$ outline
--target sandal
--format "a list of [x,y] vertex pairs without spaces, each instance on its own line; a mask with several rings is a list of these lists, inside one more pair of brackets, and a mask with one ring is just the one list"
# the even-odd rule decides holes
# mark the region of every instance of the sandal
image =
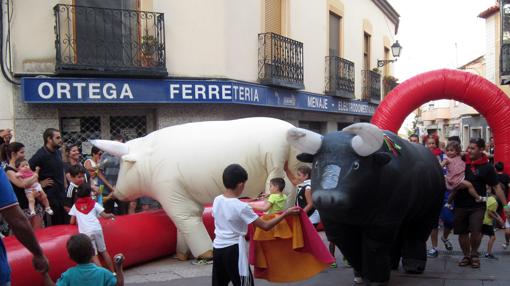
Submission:
[[474,268],[480,268],[480,261],[478,256],[471,256],[471,267]]
[[461,261],[457,264],[462,267],[469,266],[471,263],[472,262],[470,258],[465,256],[466,257],[463,257]]

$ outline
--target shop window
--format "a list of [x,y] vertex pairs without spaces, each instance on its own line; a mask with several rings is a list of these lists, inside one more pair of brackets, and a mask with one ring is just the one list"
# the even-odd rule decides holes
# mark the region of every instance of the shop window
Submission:
[[110,135],[112,136],[121,134],[124,137],[126,141],[137,138],[147,135],[147,116],[110,116]]
[[60,118],[60,128],[63,141],[65,145],[70,144],[78,144],[81,148],[83,153],[88,154],[90,147],[88,141],[90,139],[97,139],[101,138],[101,121],[99,116],[92,116],[88,117],[64,117]]

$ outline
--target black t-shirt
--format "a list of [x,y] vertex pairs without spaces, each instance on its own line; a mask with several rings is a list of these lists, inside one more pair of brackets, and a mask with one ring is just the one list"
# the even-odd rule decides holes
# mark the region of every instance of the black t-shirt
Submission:
[[[496,172],[492,164],[487,163],[482,165],[476,165],[474,174],[471,169],[471,165],[466,163],[465,179],[473,184],[474,188],[480,196],[487,196],[486,186],[494,186],[499,184],[498,178]],[[477,203],[473,197],[469,193],[466,189],[462,189],[457,191],[454,201],[455,207],[462,208],[477,208],[484,207],[486,203],[484,202]]]
[[[11,184],[17,198],[19,205],[21,209],[28,209],[28,200],[25,194],[24,188],[17,187],[16,185],[11,182]],[[15,173],[17,172],[17,170],[8,165],[5,167],[5,171],[6,173],[11,171]]]
[[54,182],[53,186],[49,186],[44,188],[44,190],[49,198],[55,198],[64,199],[65,195],[64,184],[64,169],[61,154],[58,150],[54,152],[52,152],[44,147],[41,147],[32,157],[29,161],[31,168],[40,167],[39,176],[39,180],[43,180],[47,178],[51,178]]

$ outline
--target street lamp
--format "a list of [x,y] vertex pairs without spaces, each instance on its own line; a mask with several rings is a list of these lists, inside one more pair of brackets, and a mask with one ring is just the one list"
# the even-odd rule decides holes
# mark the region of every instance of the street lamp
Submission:
[[382,67],[387,64],[390,63],[397,61],[397,59],[400,55],[402,48],[398,42],[398,39],[391,47],[392,54],[394,58],[393,60],[377,60],[377,65],[378,67]]

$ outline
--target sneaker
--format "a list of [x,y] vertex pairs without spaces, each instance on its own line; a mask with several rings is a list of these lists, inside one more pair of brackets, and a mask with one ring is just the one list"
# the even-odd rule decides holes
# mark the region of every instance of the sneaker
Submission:
[[443,237],[441,237],[441,239],[445,246],[446,250],[451,251],[453,250],[453,246],[451,242],[447,239],[446,239]]
[[31,217],[36,215],[36,212],[35,211],[31,211],[29,214],[30,218]]
[[343,262],[345,267],[348,268],[352,268],[352,267],[348,261],[346,260],[348,259],[343,258]]
[[330,268],[337,268],[338,267],[336,262],[330,264]]
[[206,265],[214,263],[212,259],[197,259],[190,262],[192,263],[190,264],[195,265]]
[[52,209],[50,208],[46,208],[45,211],[48,215],[53,215],[54,213]]
[[507,243],[503,243],[502,246],[502,248],[506,250],[508,246],[508,244]]
[[453,210],[453,206],[451,204],[447,203],[443,205],[445,206],[444,207],[450,210]]
[[435,258],[438,257],[438,251],[434,248],[433,248],[429,250],[427,254],[427,256],[431,258]]
[[363,284],[364,282],[362,277],[355,277],[354,279],[354,283],[357,284]]
[[497,260],[498,258],[493,255],[494,254],[485,253],[485,258],[490,259]]

